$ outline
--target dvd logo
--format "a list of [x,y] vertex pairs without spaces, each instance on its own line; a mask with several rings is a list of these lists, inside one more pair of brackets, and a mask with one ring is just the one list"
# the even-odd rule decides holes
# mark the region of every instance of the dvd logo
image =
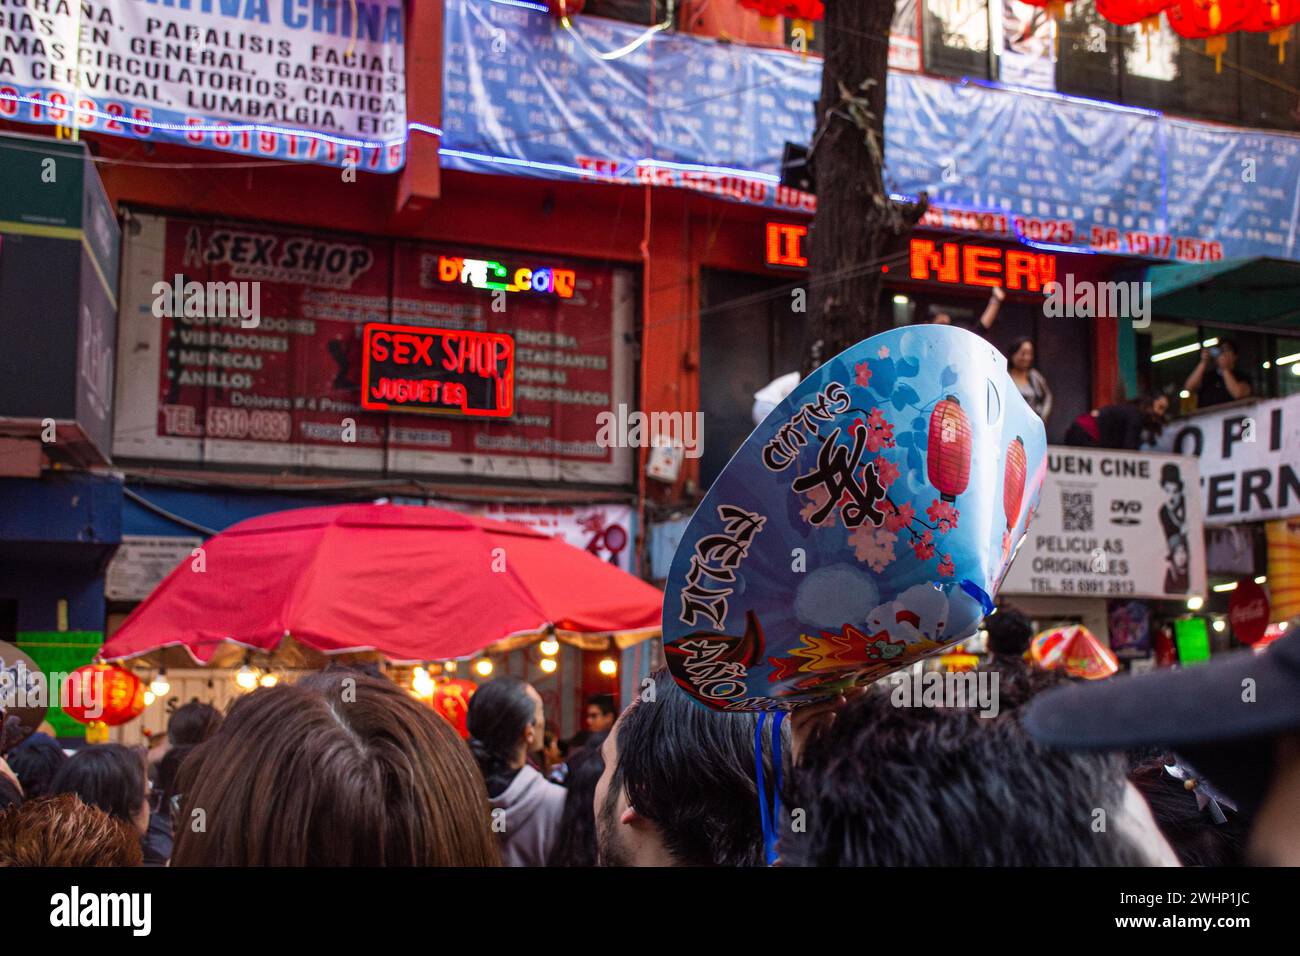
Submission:
[[1142,510],[1142,503],[1138,500],[1112,500],[1110,522],[1115,525],[1130,526],[1140,524],[1139,516]]

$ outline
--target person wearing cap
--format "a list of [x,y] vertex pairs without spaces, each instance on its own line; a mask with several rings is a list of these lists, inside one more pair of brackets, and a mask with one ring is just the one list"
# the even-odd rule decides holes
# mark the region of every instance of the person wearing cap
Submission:
[[1046,691],[1028,704],[1024,726],[1035,739],[1054,748],[1095,751],[1128,749],[1154,745],[1173,749],[1193,777],[1202,776],[1254,819],[1247,851],[1249,861],[1261,865],[1300,866],[1300,633],[1291,633],[1258,653],[1243,650],[1223,655],[1203,665],[1118,678],[1101,684],[1075,685]]

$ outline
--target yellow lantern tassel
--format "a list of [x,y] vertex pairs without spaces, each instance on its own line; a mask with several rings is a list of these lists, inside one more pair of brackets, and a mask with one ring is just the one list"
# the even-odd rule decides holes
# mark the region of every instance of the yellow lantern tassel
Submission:
[[1159,14],[1141,21],[1141,29],[1145,39],[1146,53],[1146,62],[1151,63],[1151,54],[1152,34],[1158,30],[1160,21]]
[[1222,72],[1222,56],[1226,49],[1227,42],[1225,36],[1221,35],[1207,38],[1206,43],[1206,53],[1214,56],[1216,67],[1216,74]]
[[815,35],[813,22],[809,20],[799,18],[794,21],[794,29],[802,29],[807,40],[812,41]]
[[1278,46],[1278,60],[1279,64],[1285,63],[1285,48],[1289,38],[1291,28],[1288,26],[1272,31],[1268,33],[1268,41],[1270,45]]
[[100,744],[107,743],[109,739],[109,728],[107,724],[101,721],[93,721],[86,726],[85,738],[88,744]]
[[776,30],[777,28],[776,18],[771,16],[760,16],[759,21],[760,29],[766,32],[771,32]]

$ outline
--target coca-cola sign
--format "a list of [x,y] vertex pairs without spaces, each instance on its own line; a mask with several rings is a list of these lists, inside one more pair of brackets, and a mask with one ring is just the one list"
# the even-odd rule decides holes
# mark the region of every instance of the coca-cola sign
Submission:
[[1269,623],[1270,611],[1268,597],[1264,589],[1251,578],[1244,578],[1239,581],[1230,598],[1228,615],[1234,636],[1240,643],[1252,645],[1262,638]]

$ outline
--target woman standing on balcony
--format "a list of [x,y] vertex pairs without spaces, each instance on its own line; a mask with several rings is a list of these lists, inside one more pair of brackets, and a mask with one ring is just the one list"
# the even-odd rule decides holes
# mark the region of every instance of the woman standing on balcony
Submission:
[[1019,391],[1034,412],[1046,423],[1051,413],[1053,400],[1052,393],[1044,376],[1034,366],[1035,354],[1033,341],[1028,337],[1021,336],[1013,340],[1006,350],[1010,374]]

